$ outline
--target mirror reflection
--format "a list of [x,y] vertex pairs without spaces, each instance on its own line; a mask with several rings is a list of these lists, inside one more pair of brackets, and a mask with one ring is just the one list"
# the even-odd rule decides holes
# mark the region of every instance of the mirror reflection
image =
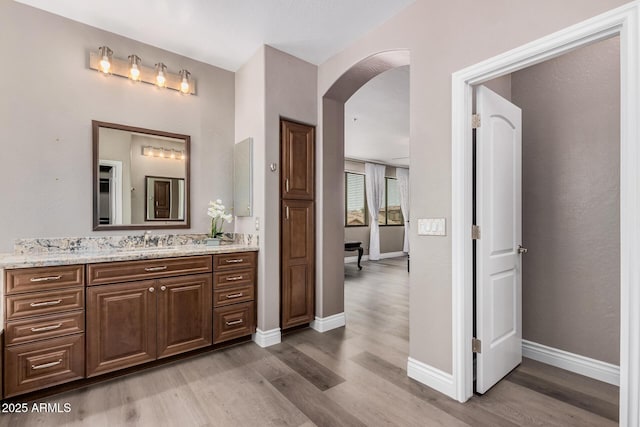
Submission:
[[252,138],[248,138],[234,145],[234,207],[233,212],[235,216],[241,217],[252,216]]
[[185,228],[189,226],[188,207],[189,136],[94,121],[94,170],[97,175],[95,179],[96,185],[94,195],[94,229],[171,228]]

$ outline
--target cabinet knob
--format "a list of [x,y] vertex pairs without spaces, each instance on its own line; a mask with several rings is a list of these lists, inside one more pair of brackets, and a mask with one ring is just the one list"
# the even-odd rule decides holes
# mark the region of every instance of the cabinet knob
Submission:
[[160,286],[162,287],[160,288],[162,291],[166,291],[166,286],[162,285],[164,286]]
[[150,291],[148,292],[153,292],[156,290],[152,287],[151,286],[148,290]]

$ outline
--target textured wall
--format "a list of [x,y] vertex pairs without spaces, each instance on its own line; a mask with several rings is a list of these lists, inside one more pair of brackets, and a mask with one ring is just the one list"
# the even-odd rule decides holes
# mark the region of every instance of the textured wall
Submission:
[[[92,150],[91,119],[191,135],[191,232],[205,232],[208,227],[206,205],[210,199],[232,200],[232,164],[234,132],[234,74],[178,55],[11,1],[0,1],[0,50],[5,58],[12,58],[0,70],[0,127],[3,131],[0,182],[14,184],[3,186],[1,191],[0,228],[0,252],[10,251],[15,238],[85,236],[110,232],[92,232]],[[181,96],[176,91],[160,90],[146,84],[136,84],[116,76],[106,77],[88,68],[88,52],[106,44],[121,58],[135,52],[147,65],[162,61],[174,72],[187,67],[197,81],[198,96]],[[131,234],[122,230],[110,234]]]
[[512,77],[512,101],[523,110],[523,242],[530,252],[523,257],[523,339],[619,365],[620,311],[620,252],[620,187],[620,71],[619,38],[615,37],[515,73]]

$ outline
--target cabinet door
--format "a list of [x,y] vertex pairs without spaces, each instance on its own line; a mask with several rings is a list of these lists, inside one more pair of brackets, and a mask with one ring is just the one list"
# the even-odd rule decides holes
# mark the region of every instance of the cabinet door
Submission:
[[158,340],[158,358],[161,358],[210,345],[212,341],[212,279],[211,274],[203,274],[163,279],[158,280],[157,292],[158,302],[157,334]]
[[281,194],[283,199],[314,200],[315,150],[315,128],[312,126],[295,123],[283,120],[281,124],[281,163],[282,167],[281,178]]
[[284,200],[282,204],[282,240],[281,244],[282,256],[282,303],[282,329],[307,323],[314,319],[315,268],[314,243],[314,203],[307,201],[294,201]]
[[155,360],[156,356],[156,286],[154,280],[149,280],[122,284],[95,286],[87,289],[87,306],[86,310],[87,324],[86,332],[87,346],[87,378],[92,376]]

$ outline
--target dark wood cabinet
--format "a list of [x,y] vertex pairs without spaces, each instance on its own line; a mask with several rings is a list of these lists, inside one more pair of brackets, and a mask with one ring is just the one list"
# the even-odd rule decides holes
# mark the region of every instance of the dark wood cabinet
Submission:
[[311,322],[314,318],[315,298],[315,178],[315,127],[285,120],[281,120],[281,162],[282,166],[281,183],[280,243],[281,247],[280,262],[281,284],[281,328],[285,329]]
[[87,376],[89,377],[151,361],[156,359],[156,284],[154,280],[147,280],[137,282],[90,287],[87,291]]
[[132,366],[207,346],[212,343],[212,281],[211,274],[199,274],[133,282],[89,287],[87,293],[87,376],[92,376]]
[[5,270],[5,295],[3,303],[5,305],[3,358],[4,370],[4,397],[11,397],[83,378],[85,374],[85,322],[84,265],[70,265],[68,266],[37,267],[23,269]]
[[197,275],[163,279],[158,280],[157,285],[159,289],[157,293],[157,331],[158,359],[176,354],[208,346],[212,343],[212,279],[210,274]]
[[296,201],[284,200],[282,204],[283,215],[282,228],[282,328],[286,328],[308,323],[314,319],[315,271],[314,212],[314,202],[306,201]]
[[285,120],[281,120],[281,125],[281,196],[285,199],[314,200],[315,190],[315,127]]
[[242,252],[230,254],[214,254],[213,310],[214,314],[213,327],[214,344],[246,336],[256,331],[256,306],[255,302],[256,284],[257,252]]

